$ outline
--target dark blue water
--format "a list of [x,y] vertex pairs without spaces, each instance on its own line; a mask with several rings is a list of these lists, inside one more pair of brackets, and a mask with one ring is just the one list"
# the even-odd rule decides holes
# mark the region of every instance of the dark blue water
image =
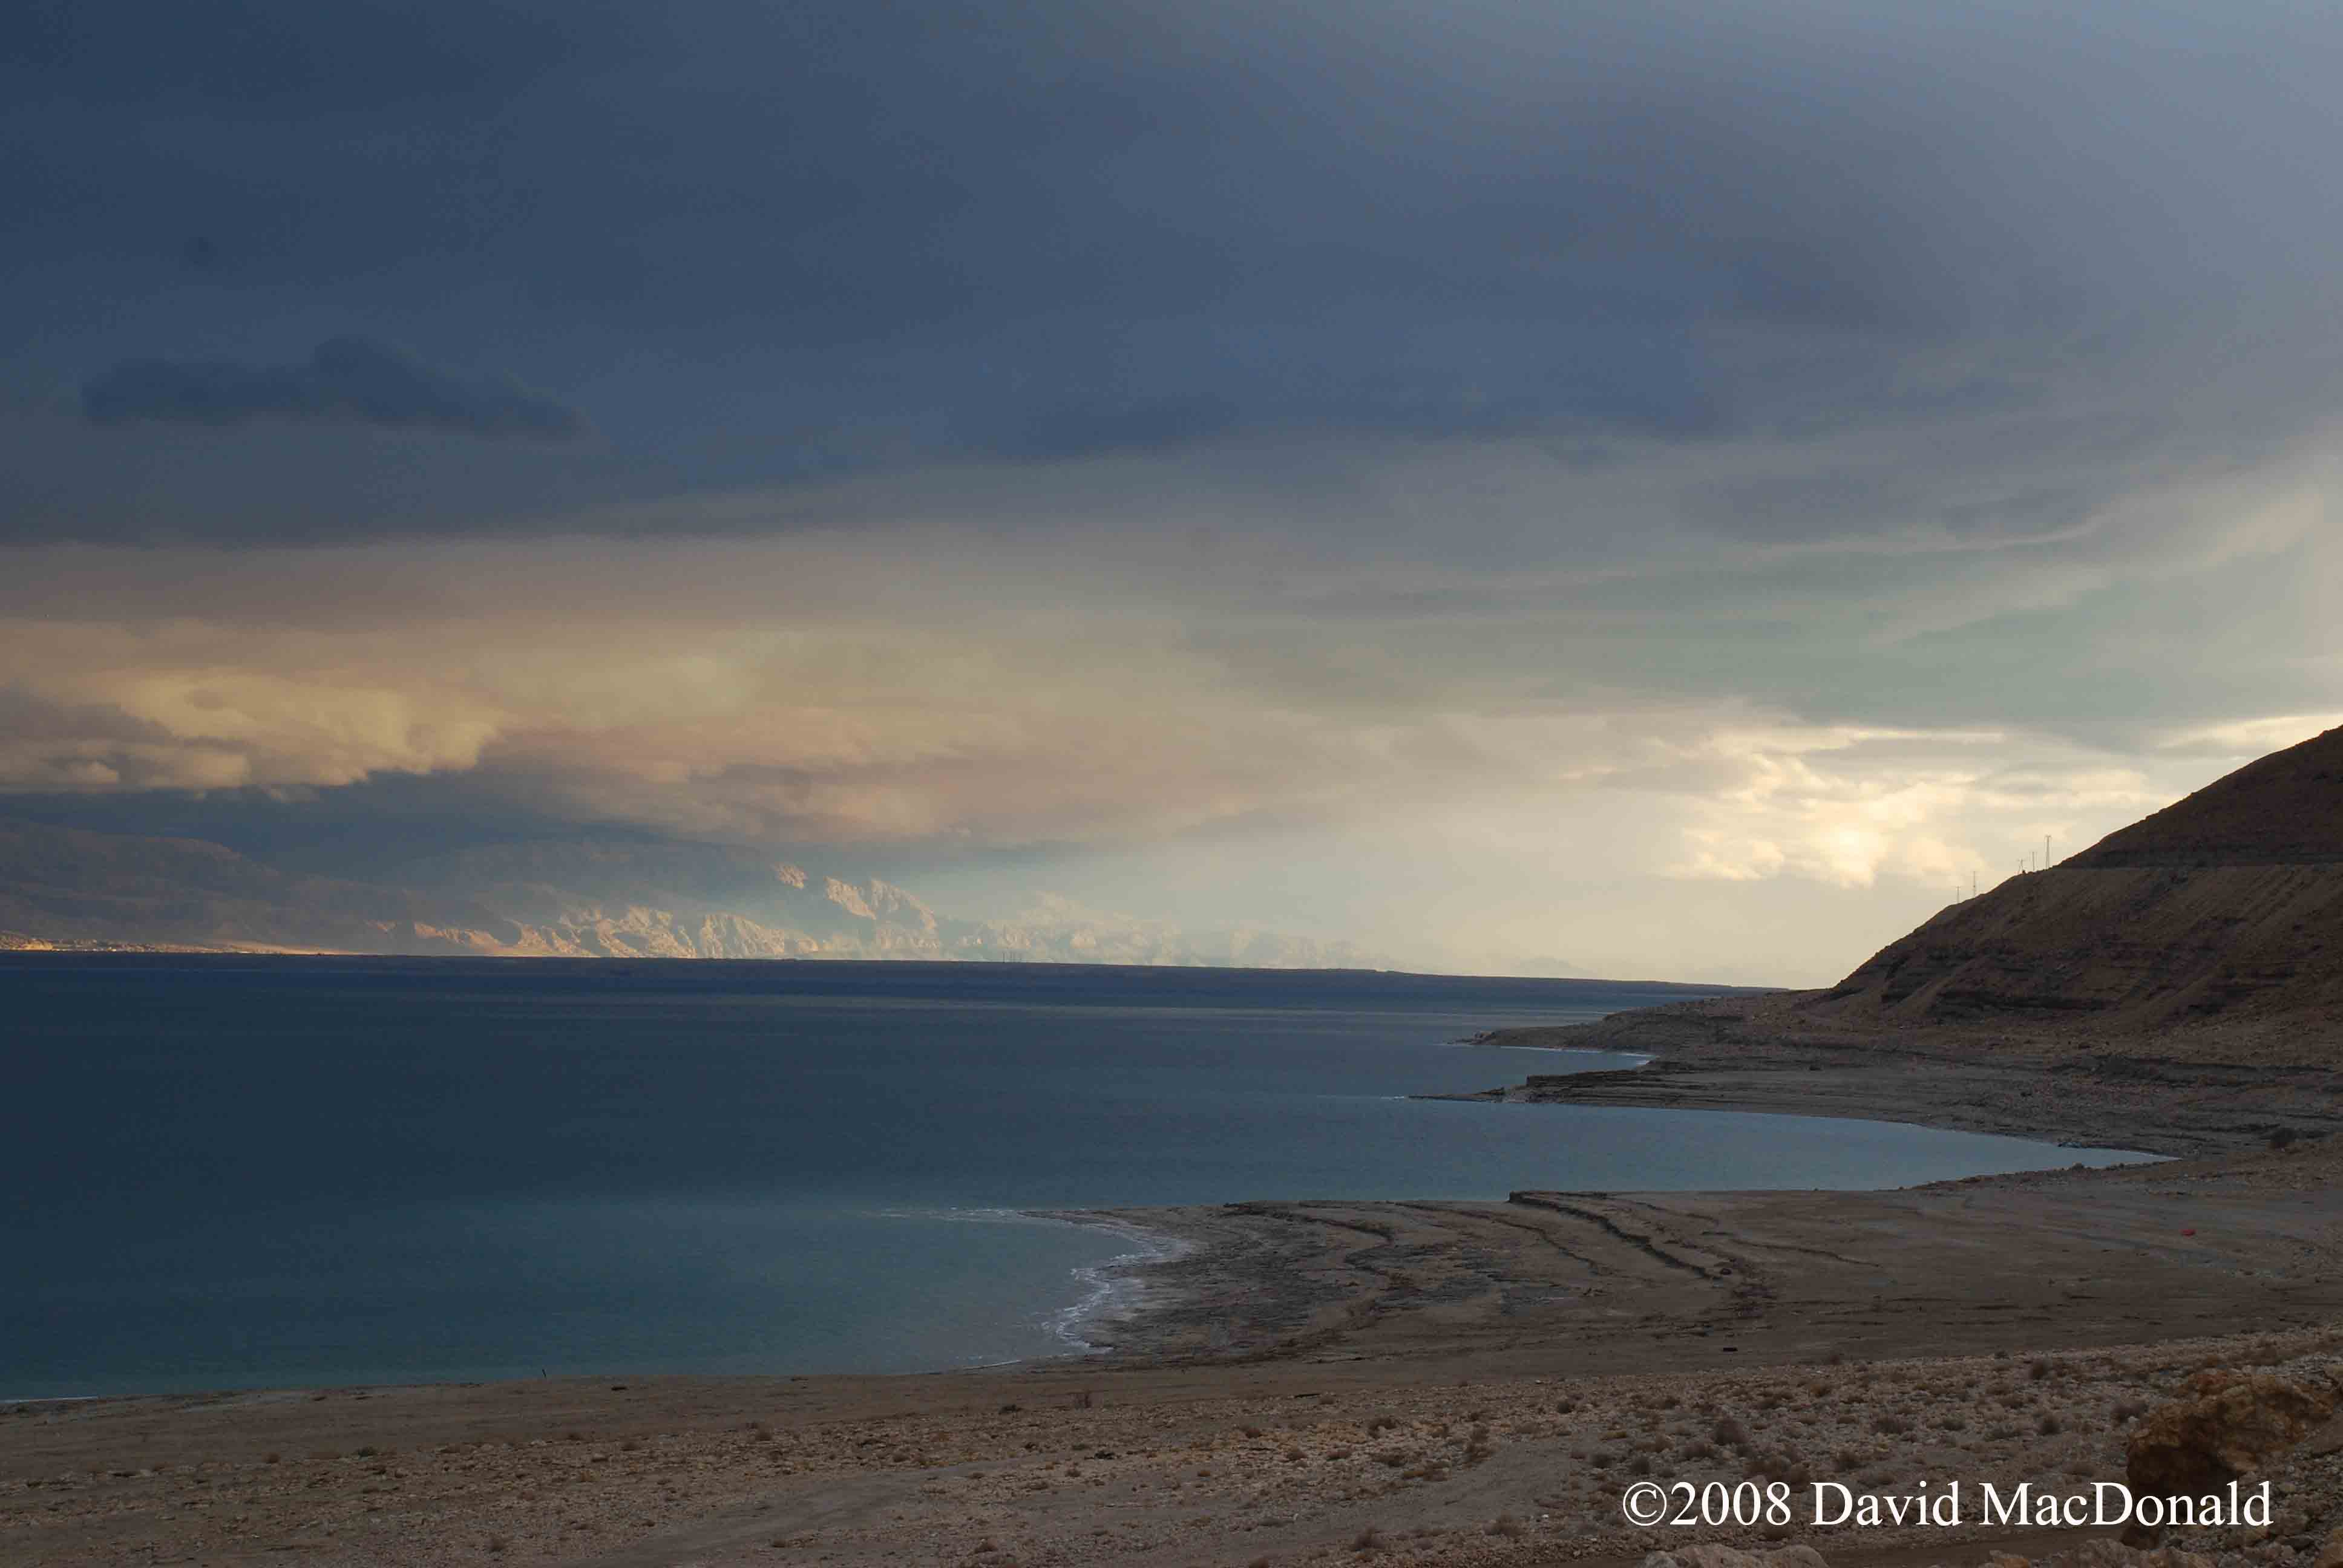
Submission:
[[1021,966],[55,958],[0,961],[7,1041],[0,1157],[10,1207],[0,1217],[0,1397],[590,1372],[916,1370],[1063,1352],[1091,1269],[1133,1246],[1127,1238],[1016,1217],[1018,1209],[1209,1202],[1256,1197],[1499,1197],[1514,1188],[1867,1187],[2113,1156],[1905,1126],[1723,1113],[1474,1105],[1405,1099],[1624,1060],[1457,1045],[1461,1036],[1502,1024],[1577,1020],[1685,995],[1593,982]]

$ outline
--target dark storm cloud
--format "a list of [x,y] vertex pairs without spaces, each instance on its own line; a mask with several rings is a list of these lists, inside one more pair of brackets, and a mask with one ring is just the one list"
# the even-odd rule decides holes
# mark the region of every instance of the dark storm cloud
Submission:
[[[920,7],[848,0],[646,7],[156,2],[38,6],[0,23],[0,208],[13,215],[1,267],[31,373],[69,387],[169,340],[238,345],[276,360],[353,320],[389,323],[430,362],[509,364],[533,382],[583,387],[623,461],[599,477],[607,496],[782,483],[974,458],[1052,463],[1108,453],[1396,437],[1459,442],[1558,430],[1574,443],[1803,438],[1980,410],[2042,409],[2034,447],[2074,456],[2033,504],[2045,516],[2088,509],[2104,447],[2075,444],[2076,407],[2137,398],[2134,447],[2171,438],[2176,396],[2206,384],[2205,358],[2153,350],[2297,304],[2338,238],[2315,156],[2334,132],[2324,87],[2337,27],[2299,7],[2018,6],[1527,5],[1092,0]],[[262,465],[203,528],[301,538],[356,514],[406,529],[571,504],[568,488],[480,490],[451,473],[427,495],[381,457],[335,465],[347,493],[295,505]],[[2196,456],[2227,456],[2233,432],[2295,427],[2324,337],[2263,334],[2226,404],[2193,415]],[[1812,498],[1755,482],[1743,526],[1797,534],[1825,512],[1896,528],[1909,484],[1866,491],[1838,461]],[[186,441],[140,465],[146,497],[212,460]],[[95,500],[70,522],[85,538],[110,531]]]
[[506,377],[470,376],[426,364],[397,348],[359,337],[340,337],[322,342],[302,364],[275,366],[217,360],[133,359],[110,368],[83,387],[82,405],[87,418],[103,426],[149,420],[226,426],[257,419],[286,419],[452,429],[482,436],[563,440],[579,434],[585,425],[578,412]]

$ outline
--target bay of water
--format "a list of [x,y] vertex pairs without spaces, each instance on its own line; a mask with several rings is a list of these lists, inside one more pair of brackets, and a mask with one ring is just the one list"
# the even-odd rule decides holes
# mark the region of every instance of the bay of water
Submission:
[[7,1091],[0,1097],[0,1397],[638,1372],[752,1372],[927,1370],[1067,1352],[1125,1236],[1021,1217],[1019,1211],[1316,1197],[1501,1198],[1513,1189],[1862,1188],[2132,1156],[1882,1123],[1715,1112],[1443,1102],[1406,1098],[1517,1082],[1527,1072],[1629,1065],[1632,1060],[1456,1044],[1497,1025],[1580,1020],[1687,995],[1603,982],[1267,971],[875,963],[641,963],[18,955],[0,961]]

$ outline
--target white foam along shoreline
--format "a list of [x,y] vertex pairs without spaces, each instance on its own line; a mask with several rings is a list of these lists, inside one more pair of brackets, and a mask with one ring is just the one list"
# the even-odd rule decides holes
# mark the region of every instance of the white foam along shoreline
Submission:
[[[1112,1215],[1080,1210],[1025,1210],[1002,1208],[880,1210],[881,1216],[954,1221],[959,1222],[1058,1225],[1103,1232],[1132,1243],[1131,1251],[1069,1271],[1081,1288],[1079,1299],[1043,1318],[1043,1328],[1066,1347],[1060,1355],[1094,1354],[1111,1348],[1085,1338],[1086,1331],[1152,1304],[1149,1286],[1133,1274],[1146,1265],[1173,1260],[1197,1250],[1199,1243]],[[1013,1365],[1022,1361],[1055,1359],[1046,1356],[970,1363],[972,1369]]]
[[1119,1320],[1153,1304],[1151,1284],[1138,1276],[1139,1271],[1150,1265],[1172,1261],[1198,1250],[1199,1243],[1115,1216],[1072,1211],[1031,1211],[1031,1218],[1101,1231],[1133,1243],[1132,1251],[1071,1271],[1085,1291],[1081,1299],[1051,1316],[1047,1326],[1066,1344],[1069,1354],[1091,1354],[1111,1349],[1086,1337],[1101,1325]]

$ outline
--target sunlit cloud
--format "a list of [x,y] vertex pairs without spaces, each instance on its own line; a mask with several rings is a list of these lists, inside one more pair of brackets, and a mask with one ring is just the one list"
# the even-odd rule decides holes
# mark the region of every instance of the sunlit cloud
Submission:
[[[976,32],[864,4],[618,7],[273,8],[262,52],[182,8],[143,0],[71,17],[74,45],[0,69],[12,355],[0,411],[0,812],[364,843],[387,816],[417,839],[609,833],[746,847],[821,845],[988,909],[1047,894],[1208,924],[1258,918],[1445,967],[1825,980],[1954,894],[2093,839],[2343,711],[2343,406],[2335,389],[2343,219],[2318,201],[2343,27],[2316,7],[1960,9],[1787,1],[1683,19],[1653,6],[1270,1],[1247,12],[1066,0],[987,9]],[[312,60],[363,61],[321,97]]]

